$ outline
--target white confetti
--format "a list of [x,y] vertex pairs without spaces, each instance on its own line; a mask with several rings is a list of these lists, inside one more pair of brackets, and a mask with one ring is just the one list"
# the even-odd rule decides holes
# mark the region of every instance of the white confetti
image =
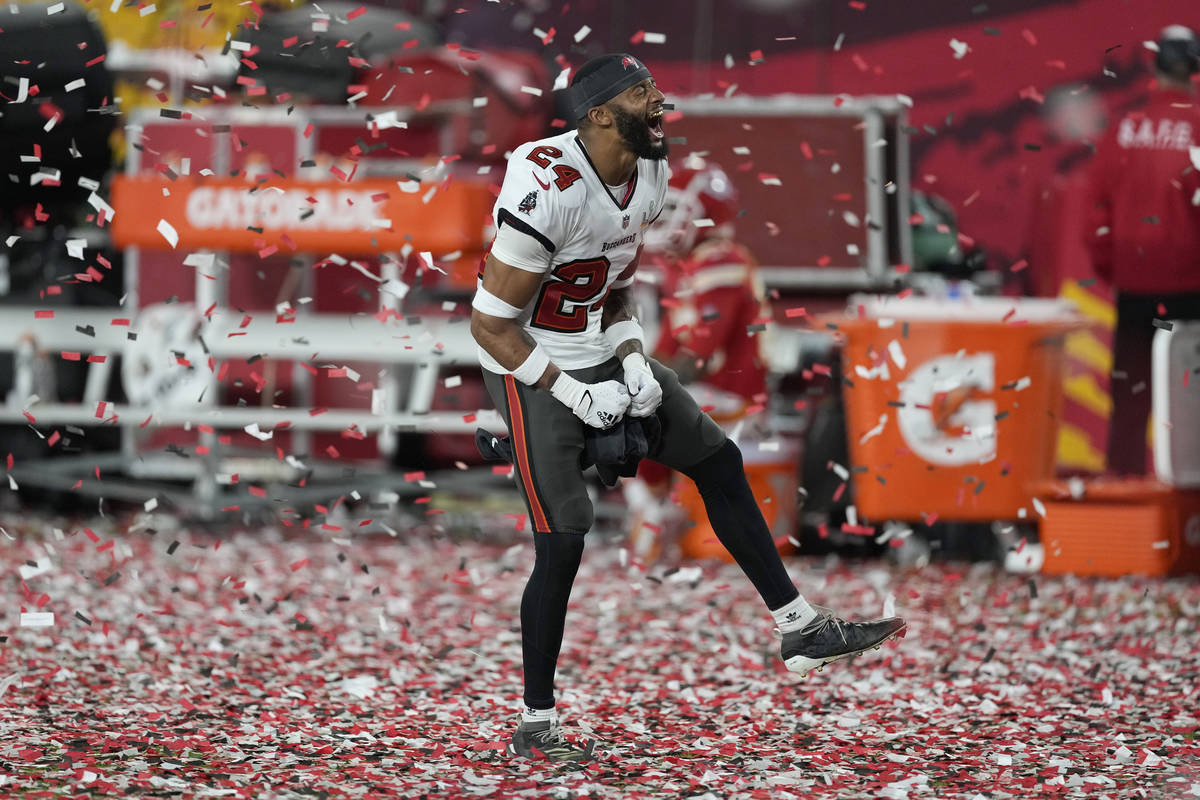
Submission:
[[68,82],[64,87],[67,92],[70,92],[82,88],[86,85],[86,80],[81,78]]
[[407,129],[408,123],[405,121],[397,119],[396,111],[390,110],[378,114],[374,116],[373,122],[379,130],[394,128]]
[[215,261],[215,253],[204,253],[196,252],[187,254],[182,265],[199,268],[203,270],[211,269]]
[[648,44],[662,44],[666,42],[666,35],[662,33],[645,32],[643,41]]
[[961,59],[966,55],[969,50],[969,45],[965,42],[960,41],[956,39],[952,39],[949,44],[954,52],[954,59]]
[[567,89],[569,85],[570,68],[568,67],[560,71],[556,77],[552,88],[554,92]]
[[541,89],[539,88],[527,86],[521,86],[519,91],[529,94],[540,97],[543,93]]
[[574,34],[573,38],[576,43],[580,42],[590,34],[591,29],[588,25],[584,25]]
[[53,626],[55,622],[55,616],[53,612],[25,612],[20,615],[20,627],[46,627]]
[[352,678],[344,678],[339,685],[339,690],[360,699],[365,699],[372,695],[378,687],[378,679],[372,675],[365,675]]
[[243,430],[250,435],[261,441],[265,441],[271,439],[273,436],[273,431],[262,431],[257,423],[253,423],[250,425],[245,427]]
[[906,366],[907,360],[899,340],[892,340],[888,346],[889,354],[896,365],[899,369],[903,370]]
[[880,415],[878,424],[873,428],[866,432],[860,439],[860,444],[864,444],[869,440],[882,434],[886,426],[888,416],[886,412]]
[[0,698],[2,698],[7,691],[20,677],[20,673],[15,673],[9,676],[0,681]]
[[444,381],[445,388],[456,388],[462,385],[462,377],[456,375],[447,377]]
[[153,511],[158,505],[157,498],[152,497],[144,503],[144,510],[147,512]]
[[164,219],[160,219],[156,229],[170,245],[173,250],[178,245],[178,234],[175,228],[168,222]]
[[1046,513],[1044,505],[1038,498],[1032,498],[1032,504],[1035,510],[1041,517],[1046,518]]
[[22,580],[28,580],[49,571],[50,567],[49,559],[36,561],[34,565],[22,564],[19,567],[19,572]]
[[87,239],[68,239],[65,243],[69,258],[70,257],[82,260],[85,258],[84,250],[87,244]]
[[63,11],[65,7],[65,3],[59,2],[61,3],[56,3],[47,7],[47,15],[51,15],[59,13]]

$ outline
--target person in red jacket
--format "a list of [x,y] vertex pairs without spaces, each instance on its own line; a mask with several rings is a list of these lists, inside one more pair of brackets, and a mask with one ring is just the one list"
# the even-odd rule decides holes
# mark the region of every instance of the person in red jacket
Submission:
[[1200,318],[1200,172],[1190,149],[1200,144],[1200,109],[1191,77],[1200,71],[1200,42],[1192,30],[1175,24],[1161,31],[1155,61],[1155,84],[1146,107],[1127,113],[1112,126],[1098,147],[1091,171],[1091,214],[1086,235],[1095,270],[1116,292],[1117,318],[1111,388],[1112,406],[1107,456],[1109,471],[1131,475],[1145,474],[1147,424],[1151,406],[1151,345],[1157,321]]
[[[664,209],[658,221],[646,233],[642,263],[658,276],[661,312],[659,332],[653,348],[655,358],[678,373],[680,381],[713,418],[743,440],[754,436],[753,424],[743,420],[747,409],[765,404],[767,372],[764,345],[770,313],[751,253],[734,240],[734,221],[737,211],[737,193],[727,174],[716,165],[694,155],[672,170]],[[634,555],[645,563],[656,561],[671,536],[673,507],[667,502],[672,472],[655,462],[642,461],[637,479],[624,481],[626,498],[634,512],[630,540]]]

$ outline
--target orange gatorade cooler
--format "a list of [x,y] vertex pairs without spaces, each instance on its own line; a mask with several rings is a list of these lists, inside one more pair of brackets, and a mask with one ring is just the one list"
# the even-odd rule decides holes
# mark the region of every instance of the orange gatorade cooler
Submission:
[[1038,520],[1044,554],[1043,573],[1113,577],[1130,574],[1153,575],[1180,575],[1200,572],[1200,490],[1179,489],[1153,479],[1104,477],[1086,481],[1042,483],[1035,489],[1044,502]]
[[822,318],[844,338],[842,361],[854,498],[859,514],[874,520],[932,521],[936,517],[958,521],[1005,520],[1030,515],[1030,483],[1052,477],[1057,440],[1057,422],[1062,400],[1063,339],[1066,333],[1079,325],[1070,305],[1060,300],[968,297],[956,300],[852,296],[849,316]]

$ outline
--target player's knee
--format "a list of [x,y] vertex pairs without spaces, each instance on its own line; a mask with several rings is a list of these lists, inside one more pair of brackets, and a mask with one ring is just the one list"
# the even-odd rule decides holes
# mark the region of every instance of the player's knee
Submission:
[[555,530],[579,534],[583,534],[589,531],[594,523],[594,511],[592,503],[585,492],[577,496],[572,497],[563,502],[550,521]]
[[535,532],[534,537],[536,559],[544,561],[554,574],[561,577],[573,574],[581,560],[586,537],[581,533],[552,531],[550,532]]
[[706,487],[719,485],[724,481],[728,481],[731,475],[744,475],[743,459],[740,450],[732,440],[726,439],[723,445],[712,455],[693,466],[682,471],[694,481],[702,493]]

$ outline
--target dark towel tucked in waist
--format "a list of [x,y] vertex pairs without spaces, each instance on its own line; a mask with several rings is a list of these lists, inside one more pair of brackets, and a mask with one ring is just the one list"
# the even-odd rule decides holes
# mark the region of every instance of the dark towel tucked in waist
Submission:
[[[639,462],[657,447],[661,434],[661,424],[656,415],[640,418],[624,417],[612,428],[601,430],[590,427],[585,428],[585,447],[581,459],[581,470],[596,465],[598,474],[605,486],[612,487],[617,485],[620,477],[631,477],[636,474]],[[514,462],[511,438],[502,438],[482,428],[477,428],[475,435],[477,448],[485,460]]]

